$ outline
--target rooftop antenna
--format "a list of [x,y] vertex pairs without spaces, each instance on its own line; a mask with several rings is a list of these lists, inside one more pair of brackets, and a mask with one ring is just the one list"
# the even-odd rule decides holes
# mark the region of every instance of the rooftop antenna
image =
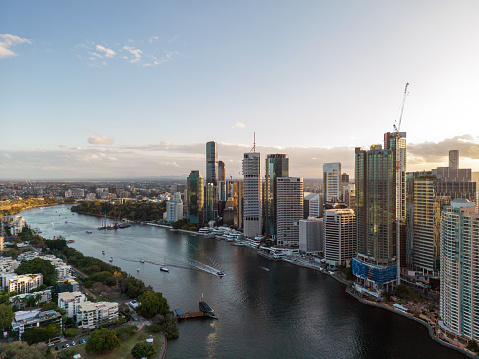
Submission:
[[256,143],[255,142],[255,131],[254,133],[254,137],[253,148],[249,151],[251,152],[255,152]]

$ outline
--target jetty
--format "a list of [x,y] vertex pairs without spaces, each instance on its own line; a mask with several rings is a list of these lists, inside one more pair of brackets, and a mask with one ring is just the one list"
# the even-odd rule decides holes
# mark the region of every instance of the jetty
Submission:
[[202,293],[201,300],[199,303],[199,311],[195,312],[185,311],[184,310],[180,308],[174,309],[174,312],[177,318],[178,319],[197,318],[206,317],[218,320],[218,317],[214,314],[214,309],[209,306],[203,299],[203,295]]

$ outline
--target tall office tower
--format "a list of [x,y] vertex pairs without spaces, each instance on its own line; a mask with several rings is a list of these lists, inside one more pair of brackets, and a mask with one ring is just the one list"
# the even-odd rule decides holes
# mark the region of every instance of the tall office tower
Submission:
[[225,175],[225,163],[222,161],[218,161],[218,181],[224,181],[226,180]]
[[449,168],[456,169],[460,168],[459,167],[459,150],[450,150],[449,153]]
[[299,248],[300,252],[308,254],[317,253],[323,250],[322,242],[322,219],[313,217],[307,219],[303,219],[299,221]]
[[318,218],[322,216],[322,211],[321,200],[322,194],[318,193],[311,193],[307,194],[305,193],[303,204],[303,213],[304,211],[303,218],[305,219],[309,217],[313,217]]
[[204,189],[205,191],[204,179],[200,172],[201,171],[191,171],[191,172],[187,179],[187,216],[189,224],[195,224],[200,226],[204,226]]
[[244,214],[243,218],[244,236],[253,238],[262,233],[262,201],[260,169],[261,168],[260,159],[260,153],[251,152],[249,153],[244,153],[244,157],[242,162],[244,181],[244,204],[243,208]]
[[341,179],[341,165],[338,161],[334,163],[323,163],[323,172],[324,202],[334,202],[339,201],[340,197]]
[[347,261],[351,260],[356,255],[356,240],[355,215],[353,209],[329,209],[324,212],[323,222],[324,228],[323,232],[324,244],[324,258],[327,263],[332,266],[346,265]]
[[456,335],[464,336],[475,341],[479,340],[479,296],[479,250],[479,215],[475,212],[474,203],[461,199],[451,201],[451,207],[445,207],[441,215],[441,258],[440,281],[441,285],[440,292],[440,316],[442,320],[438,322],[442,328]]
[[395,191],[394,195],[395,205],[395,228],[394,226],[396,240],[397,272],[397,284],[400,284],[400,268],[406,268],[406,183],[406,132],[388,132],[384,134],[384,149],[392,149],[395,162]]
[[277,197],[276,201],[277,215],[277,233],[276,235],[278,246],[299,247],[299,222],[303,217],[303,179],[296,177],[278,177],[276,180],[276,193]]
[[[466,199],[474,202],[476,198],[476,183],[469,181],[450,181],[446,180],[440,175],[435,175],[430,171],[424,171],[420,172],[412,172],[407,174],[407,219],[406,223],[407,241],[407,267],[412,270],[427,274],[427,278],[438,278],[440,267],[440,236],[439,232],[441,211],[444,206],[449,206],[454,199]],[[429,280],[425,283],[429,286]]]
[[226,202],[227,198],[228,198],[227,187],[227,182],[225,181],[219,181],[218,184],[218,201]]
[[346,173],[342,173],[341,176],[341,182],[346,183],[346,184],[349,183],[349,175]]
[[233,191],[232,195],[234,206],[234,226],[237,228],[243,228],[244,224],[244,214],[243,210],[244,206],[244,181],[235,181],[232,183]]
[[355,148],[355,166],[356,204],[355,208],[356,224],[357,255],[353,260],[353,274],[358,278],[358,284],[366,288],[370,288],[373,295],[381,297],[384,290],[395,282],[397,274],[397,266],[395,248],[396,240],[395,231],[396,203],[395,198],[396,192],[395,159],[394,152],[390,149],[382,149],[381,145],[373,145],[369,151]]
[[276,179],[280,177],[289,177],[289,160],[286,154],[268,154],[265,163],[265,178],[263,196],[264,220],[265,233],[275,237],[277,233],[276,212]]
[[218,160],[217,145],[215,141],[211,141],[206,143],[206,180],[205,184],[206,188],[205,192],[206,196],[205,207],[205,222],[208,222],[217,218],[218,209],[217,207],[218,195],[217,191],[218,179]]
[[342,187],[342,197],[343,201],[347,206],[349,208],[354,209],[355,207],[355,184],[353,183],[349,183]]

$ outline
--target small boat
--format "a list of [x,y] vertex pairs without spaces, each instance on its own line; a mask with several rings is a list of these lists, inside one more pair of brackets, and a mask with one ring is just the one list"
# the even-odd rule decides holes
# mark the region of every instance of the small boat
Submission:
[[105,251],[103,249],[102,251],[102,255],[105,255]]
[[69,223],[67,222],[69,221],[65,221],[65,224]]
[[111,257],[109,261],[110,262],[114,261],[113,260],[113,257]]
[[88,230],[86,232],[87,234],[91,234],[93,232]]
[[215,273],[217,274],[216,275],[221,277],[226,275],[224,274],[226,273],[221,272],[223,271],[219,271]]
[[166,267],[161,266],[160,269],[160,271],[167,272],[169,272],[169,269]]
[[138,265],[137,272],[141,271],[140,270],[140,267]]
[[145,263],[144,259],[140,259],[140,263]]

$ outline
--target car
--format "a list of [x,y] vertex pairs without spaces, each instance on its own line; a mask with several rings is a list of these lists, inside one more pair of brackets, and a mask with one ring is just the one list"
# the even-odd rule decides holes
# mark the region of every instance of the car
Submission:
[[66,348],[69,348],[71,346],[68,344],[69,343],[65,344]]
[[62,347],[63,349],[66,348],[66,345],[63,345]]
[[80,339],[79,342],[79,344],[81,344],[85,343],[85,340],[84,339]]
[[71,344],[73,346],[77,345],[76,344],[75,341],[72,341]]

